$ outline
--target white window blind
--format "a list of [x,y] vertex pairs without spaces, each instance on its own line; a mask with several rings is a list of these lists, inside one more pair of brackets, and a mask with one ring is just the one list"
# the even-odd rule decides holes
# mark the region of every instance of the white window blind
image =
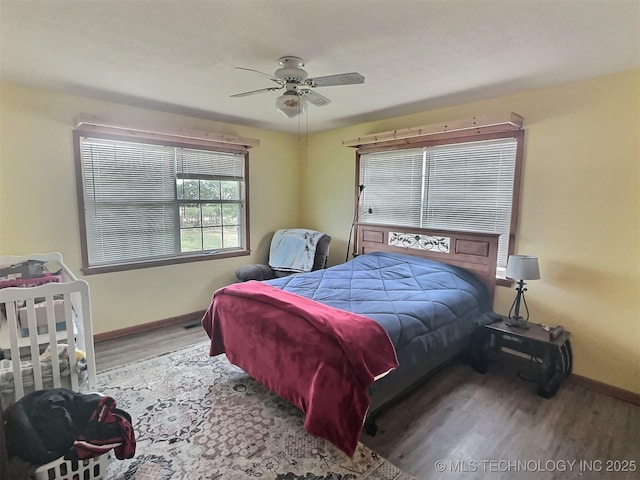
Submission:
[[423,148],[363,154],[360,159],[360,181],[365,187],[361,198],[360,222],[384,223],[417,227],[467,230],[500,233],[498,256],[498,267],[505,267],[507,263],[517,145],[516,138],[503,138],[492,140],[451,144]]
[[399,225],[416,226],[421,225],[421,216],[423,209],[422,199],[423,167],[424,161],[423,148],[418,149],[402,150],[367,154],[361,156],[360,183],[365,186],[361,198],[362,212],[359,220],[374,223],[383,223]]
[[202,175],[216,177],[242,179],[244,178],[244,155],[217,151],[186,149],[175,148],[178,161],[178,172],[189,175]]
[[[114,140],[82,137],[80,143],[88,262],[90,266],[102,266],[176,257],[186,251],[195,250],[183,248],[180,235],[181,215],[177,193],[177,179],[186,173],[201,178],[233,179],[240,186],[244,180],[244,155],[238,154]],[[235,200],[238,206],[243,199],[239,196]],[[210,199],[210,203],[221,200]]]

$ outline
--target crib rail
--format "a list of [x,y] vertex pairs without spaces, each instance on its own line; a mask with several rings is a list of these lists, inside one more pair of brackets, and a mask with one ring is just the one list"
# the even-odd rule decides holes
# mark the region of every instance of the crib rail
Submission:
[[[73,390],[94,389],[96,385],[96,372],[89,290],[87,281],[77,279],[64,263],[59,253],[22,256],[0,256],[0,265],[11,265],[30,260],[37,260],[52,264],[50,271],[60,271],[60,281],[29,287],[14,287],[0,288],[0,309],[5,314],[0,316],[0,349],[5,357],[10,357],[12,375],[8,375],[0,385],[3,403],[7,397],[8,382],[12,376],[14,390],[13,401],[17,401],[30,390],[64,386]],[[82,386],[79,377],[82,369],[79,360],[83,355],[86,366],[86,384]],[[60,355],[64,350],[60,345],[66,344],[66,357]],[[69,384],[64,384],[67,376]],[[48,346],[49,354],[44,351]]]

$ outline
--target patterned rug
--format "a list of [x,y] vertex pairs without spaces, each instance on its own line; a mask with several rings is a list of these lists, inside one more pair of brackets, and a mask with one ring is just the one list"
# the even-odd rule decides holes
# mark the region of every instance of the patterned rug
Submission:
[[213,479],[234,480],[246,479],[277,480],[407,480],[412,478],[360,443],[352,459],[328,442],[310,435],[304,430],[302,413],[290,404],[282,400],[252,379],[245,372],[229,363],[224,355],[213,358],[208,357],[208,343],[202,343],[169,354],[107,371],[98,375],[99,391],[116,399],[118,406],[132,415],[137,439],[137,450],[134,459],[120,461],[113,458],[109,460],[106,477],[110,480],[183,480]]

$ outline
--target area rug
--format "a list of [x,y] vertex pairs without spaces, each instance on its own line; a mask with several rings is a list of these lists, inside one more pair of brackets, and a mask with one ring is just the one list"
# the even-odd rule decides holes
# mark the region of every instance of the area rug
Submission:
[[138,445],[135,457],[129,460],[109,459],[106,478],[110,480],[205,480],[223,479],[228,480],[253,479],[270,480],[407,480],[412,478],[360,443],[352,459],[326,441],[308,434],[304,429],[302,412],[270,392],[240,369],[230,364],[224,355],[208,357],[208,343],[202,343],[169,354],[106,371],[98,375],[99,391],[114,398],[118,406],[132,415]]

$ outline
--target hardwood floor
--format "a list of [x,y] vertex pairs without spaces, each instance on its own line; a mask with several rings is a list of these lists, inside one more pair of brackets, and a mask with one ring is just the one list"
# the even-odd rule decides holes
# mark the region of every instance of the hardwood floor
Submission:
[[378,418],[379,431],[375,437],[363,435],[362,442],[387,459],[420,479],[530,479],[640,479],[640,407],[586,389],[566,382],[552,399],[537,396],[535,384],[519,378],[516,369],[505,365],[491,363],[488,374],[480,375],[463,363],[455,363],[428,381],[426,385],[407,399],[393,407]]
[[198,320],[186,322],[161,328],[145,333],[140,333],[102,342],[95,344],[96,356],[96,363],[98,372],[118,366],[125,365],[133,362],[167,353],[209,339]]
[[[640,407],[597,393],[575,384],[565,383],[554,397],[547,400],[535,394],[535,384],[519,378],[514,366],[492,363],[487,374],[481,376],[463,363],[454,363],[435,376],[411,396],[382,414],[378,419],[379,430],[376,436],[363,435],[360,441],[419,480],[438,479],[600,479],[640,479]],[[96,344],[98,371],[169,352],[208,338],[197,322],[188,322],[196,327],[185,329],[183,324]]]

